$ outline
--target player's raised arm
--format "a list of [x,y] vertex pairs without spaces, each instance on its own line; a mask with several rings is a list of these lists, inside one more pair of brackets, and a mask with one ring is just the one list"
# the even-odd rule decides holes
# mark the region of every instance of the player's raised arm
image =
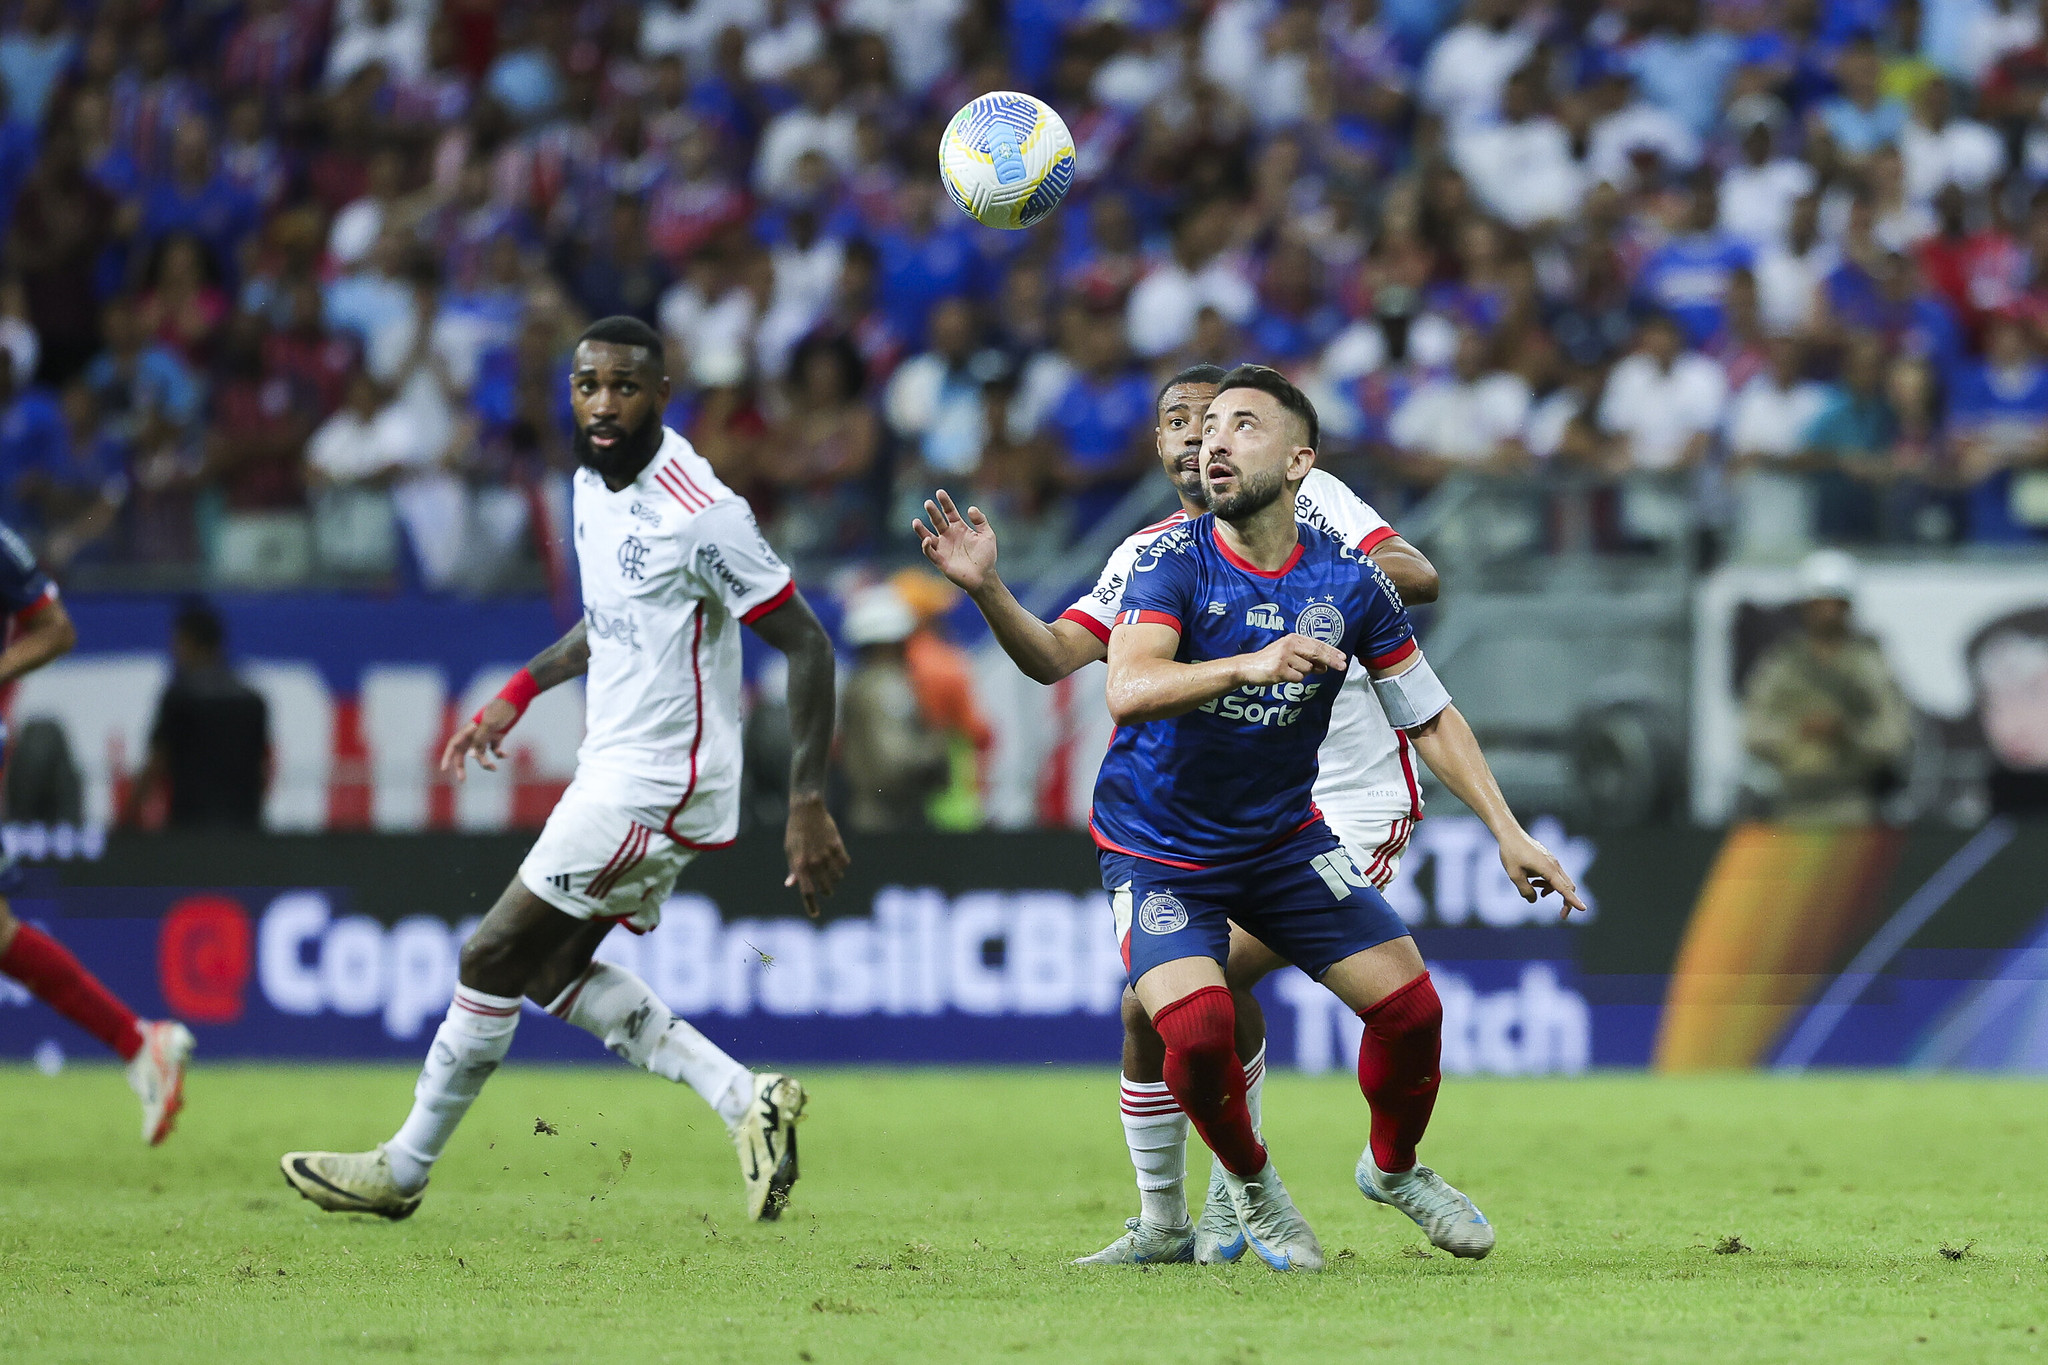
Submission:
[[835,823],[825,806],[825,782],[835,720],[834,655],[830,640],[800,592],[793,592],[782,604],[751,621],[751,628],[766,642],[783,653],[788,661],[788,703],[792,744],[789,809],[785,840],[789,871],[784,884],[799,889],[808,915],[818,918],[821,898],[832,893],[850,862]]
[[452,773],[458,782],[466,780],[466,757],[473,754],[480,768],[495,772],[497,759],[504,758],[503,739],[538,694],[587,672],[590,657],[585,624],[581,619],[564,636],[538,654],[448,740],[439,764],[444,772]]
[[949,580],[966,592],[986,619],[997,641],[1028,678],[1050,685],[1105,656],[1105,644],[1085,628],[1064,617],[1047,623],[1022,607],[996,571],[997,545],[993,527],[977,507],[970,506],[963,517],[943,488],[924,506],[931,523],[916,518],[912,525],[925,555]]

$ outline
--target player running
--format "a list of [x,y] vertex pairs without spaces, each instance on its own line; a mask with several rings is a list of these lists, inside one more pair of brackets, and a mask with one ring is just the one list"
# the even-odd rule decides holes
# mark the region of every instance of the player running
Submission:
[[1407,1213],[1441,1249],[1476,1259],[1492,1249],[1494,1231],[1470,1200],[1416,1160],[1437,1090],[1442,1008],[1409,932],[1318,813],[1312,794],[1319,748],[1349,659],[1364,660],[1386,719],[1404,731],[1447,788],[1477,813],[1501,842],[1503,864],[1526,899],[1557,890],[1569,908],[1584,908],[1563,868],[1513,820],[1471,733],[1419,651],[1405,607],[1383,571],[1342,541],[1298,527],[1293,500],[1317,456],[1314,406],[1276,370],[1244,365],[1226,375],[1204,418],[1203,477],[1211,512],[1162,534],[1134,566],[1108,650],[1107,704],[1119,727],[1098,778],[1091,823],[1132,986],[1166,1045],[1165,1083],[1223,1165],[1225,1185],[1251,1249],[1275,1269],[1320,1269],[1322,1250],[1288,1196],[1249,1117],[1224,969],[1232,919],[1329,988],[1365,1021],[1358,1075],[1373,1118],[1355,1175],[1362,1194]]
[[598,1037],[620,1058],[693,1089],[725,1119],[739,1153],[749,1218],[777,1219],[799,1174],[795,1127],[807,1097],[790,1076],[750,1072],[669,1010],[646,982],[592,954],[617,923],[643,934],[654,928],[679,872],[702,850],[728,847],[737,831],[740,772],[741,623],[787,656],[793,753],[785,846],[789,877],[813,918],[849,861],[822,794],[835,708],[833,647],[784,566],[762,538],[747,506],[661,417],[670,393],[661,338],[637,318],[611,316],[592,325],[577,343],[570,378],[579,462],[572,503],[584,606],[583,621],[520,672],[447,743],[442,766],[461,777],[467,755],[493,770],[507,733],[537,693],[587,672],[585,734],[575,775],[510,885],[461,951],[458,989],[419,1078],[411,1112],[392,1138],[367,1153],[293,1152],[281,1158],[286,1181],[322,1209],[405,1218],[417,1208],[434,1162],[510,1046],[524,996]]
[[[1102,658],[1134,563],[1154,539],[1207,509],[1200,460],[1202,418],[1225,371],[1217,365],[1191,365],[1165,382],[1156,403],[1155,451],[1182,504],[1180,512],[1127,538],[1110,557],[1093,589],[1051,623],[1041,621],[1020,605],[997,573],[995,531],[976,508],[962,518],[944,491],[925,505],[936,531],[914,522],[927,557],[975,600],[999,642],[1028,677],[1051,684]],[[1119,1099],[1120,1115],[1140,1191],[1141,1211],[1116,1241],[1079,1264],[1144,1264],[1179,1261],[1228,1262],[1242,1256],[1246,1245],[1215,1161],[1201,1219],[1190,1227],[1184,1187],[1187,1119],[1161,1079],[1164,1049],[1132,990],[1123,997],[1124,1050]],[[1333,705],[1313,795],[1327,822],[1377,888],[1391,883],[1423,805],[1406,736],[1388,725],[1363,666],[1354,662]],[[1439,581],[1430,563],[1336,477],[1312,469],[1296,495],[1296,516],[1370,555],[1388,574],[1407,601],[1434,601]],[[1237,1018],[1237,1048],[1248,1075],[1247,1103],[1255,1128],[1260,1122],[1265,1032],[1262,1010],[1250,988],[1285,962],[1240,928],[1232,933],[1228,971]]]
[[[171,1132],[183,1104],[184,1072],[195,1041],[188,1028],[175,1021],[143,1021],[46,932],[15,919],[4,896],[0,896],[0,972],[20,983],[45,1004],[110,1048],[126,1063],[126,1080],[142,1102],[142,1138],[147,1145],[159,1145]],[[30,549],[13,530],[0,524],[0,611],[6,612],[8,641],[0,653],[0,691],[11,689],[20,678],[71,651],[77,639],[75,627],[62,604],[55,584],[40,570]],[[0,722],[0,750],[4,750],[6,730]]]

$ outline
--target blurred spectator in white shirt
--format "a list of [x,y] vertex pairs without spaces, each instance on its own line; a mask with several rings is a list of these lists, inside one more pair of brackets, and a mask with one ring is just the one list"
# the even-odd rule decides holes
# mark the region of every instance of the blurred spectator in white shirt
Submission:
[[1263,33],[1276,7],[1272,0],[1223,0],[1213,8],[1203,29],[1199,56],[1202,75],[1248,104],[1259,76],[1264,54]]
[[345,206],[335,215],[329,230],[327,249],[336,264],[351,270],[370,252],[400,199],[403,188],[404,157],[395,147],[382,147],[372,153],[367,166],[367,181],[365,193]]
[[1802,451],[1807,431],[1828,401],[1827,386],[1802,378],[1803,347],[1790,337],[1777,337],[1768,345],[1769,368],[1752,378],[1737,394],[1730,409],[1727,446],[1738,468],[1761,462],[1789,459]]
[[765,22],[749,39],[745,53],[745,70],[756,81],[779,83],[798,67],[817,60],[825,50],[825,33],[812,6],[799,0],[767,0]]
[[1632,190],[1647,172],[1650,181],[1695,168],[1703,154],[1699,138],[1672,114],[1639,97],[1633,78],[1625,70],[1615,69],[1606,73],[1590,92],[1599,115],[1593,126],[1586,162],[1592,176],[1624,190]]
[[755,187],[770,197],[780,198],[797,187],[797,164],[806,152],[819,151],[841,173],[852,170],[858,157],[857,124],[854,112],[841,103],[841,82],[837,66],[827,59],[811,63],[799,76],[804,101],[771,119],[763,131],[754,169]]
[[1212,307],[1232,325],[1243,325],[1257,308],[1257,292],[1228,247],[1231,210],[1224,202],[1216,201],[1189,210],[1175,233],[1171,252],[1132,289],[1126,312],[1127,339],[1134,353],[1148,360],[1178,349],[1193,337],[1196,319],[1203,306]]
[[1639,334],[1638,349],[1612,369],[1597,413],[1600,430],[1610,438],[1613,462],[1623,469],[1654,472],[1693,467],[1705,458],[1727,412],[1726,382],[1720,367],[1704,355],[1683,350],[1681,329],[1674,319],[1660,314],[1646,321]]
[[359,71],[373,64],[381,65],[388,81],[411,81],[421,76],[427,68],[427,40],[431,14],[419,12],[419,6],[402,7],[393,0],[363,0],[356,21],[339,24],[328,57],[325,80],[330,89],[338,89]]
[[1494,123],[1473,125],[1453,135],[1451,147],[1453,160],[1484,204],[1514,227],[1525,228],[1570,219],[1576,210],[1581,191],[1579,170],[1573,160],[1569,135],[1560,123],[1543,111],[1541,74],[1536,67],[1525,67],[1510,78],[1502,94],[1500,119]]
[[1741,160],[1723,173],[1719,193],[1721,229],[1761,251],[1779,246],[1784,240],[1796,201],[1814,190],[1815,178],[1812,168],[1799,159],[1778,155],[1777,136],[1782,115],[1776,100],[1766,100],[1730,110],[1730,121],[1743,128],[1740,145]]
[[875,32],[884,38],[890,48],[892,73],[898,90],[920,94],[956,64],[958,54],[953,30],[966,9],[965,0],[848,0],[836,8],[840,27]]
[[1527,62],[1535,49],[1536,33],[1533,25],[1518,23],[1515,0],[1468,0],[1464,20],[1442,36],[1430,51],[1420,79],[1422,104],[1456,130],[1492,117],[1499,108],[1502,92],[1510,76]]
[[1393,410],[1387,435],[1400,455],[1404,475],[1412,482],[1430,486],[1457,469],[1505,472],[1525,466],[1530,459],[1523,439],[1532,401],[1530,386],[1520,375],[1490,367],[1490,344],[1477,329],[1463,329],[1460,334],[1451,374],[1423,382]]
[[[884,412],[891,429],[905,442],[911,457],[930,477],[959,480],[975,474],[986,439],[982,376],[975,374],[975,322],[971,306],[964,299],[944,299],[933,308],[928,329],[932,349],[906,360],[894,373],[884,395]],[[898,482],[923,488],[908,472]]]
[[1802,333],[1818,321],[1817,307],[1823,282],[1842,260],[1839,249],[1822,239],[1819,229],[1819,195],[1806,194],[1793,202],[1784,240],[1760,251],[1754,268],[1760,308],[1766,329],[1773,334]]
[[1925,79],[1913,101],[1912,113],[1899,139],[1899,150],[1904,159],[1905,193],[1916,202],[1927,203],[1945,184],[1955,184],[1971,195],[1983,190],[2003,173],[2007,162],[2005,143],[1991,127],[1973,120],[1953,116],[1954,95],[1947,81],[1937,76]]
[[701,76],[710,70],[720,36],[729,27],[750,34],[766,24],[767,0],[683,0],[679,3],[651,3],[643,10],[640,37],[641,54],[649,59],[672,53],[682,55],[692,72]]

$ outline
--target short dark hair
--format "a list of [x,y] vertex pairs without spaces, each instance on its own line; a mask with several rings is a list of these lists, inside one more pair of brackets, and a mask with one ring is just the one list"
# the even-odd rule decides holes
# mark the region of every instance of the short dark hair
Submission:
[[657,371],[665,371],[665,349],[660,335],[642,319],[629,315],[611,315],[591,323],[578,338],[578,344],[593,342],[648,349]]
[[210,653],[217,653],[224,647],[226,635],[224,626],[218,614],[208,602],[200,598],[187,598],[180,606],[173,620],[173,633],[195,647]]
[[1203,362],[1187,366],[1167,379],[1161,386],[1155,397],[1155,411],[1163,400],[1167,392],[1174,387],[1191,384],[1217,384],[1226,376],[1224,368],[1215,364]]
[[1320,427],[1318,414],[1309,398],[1280,372],[1270,367],[1254,364],[1242,364],[1225,373],[1218,382],[1219,391],[1242,387],[1264,392],[1274,397],[1285,410],[1301,420],[1305,427],[1307,447],[1314,450],[1319,448]]

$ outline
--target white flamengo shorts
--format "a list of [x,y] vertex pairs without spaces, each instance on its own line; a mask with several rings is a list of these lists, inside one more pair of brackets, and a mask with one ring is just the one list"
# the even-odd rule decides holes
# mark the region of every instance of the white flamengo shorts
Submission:
[[1325,801],[1318,797],[1325,822],[1345,846],[1359,869],[1374,888],[1382,891],[1394,881],[1418,817],[1406,811],[1395,813],[1382,807],[1376,810],[1346,810],[1341,803]]
[[520,867],[519,879],[530,892],[563,912],[579,919],[615,921],[642,935],[659,924],[661,907],[682,870],[696,853],[661,832],[671,812],[668,806],[629,806],[602,799],[578,780],[568,786]]

